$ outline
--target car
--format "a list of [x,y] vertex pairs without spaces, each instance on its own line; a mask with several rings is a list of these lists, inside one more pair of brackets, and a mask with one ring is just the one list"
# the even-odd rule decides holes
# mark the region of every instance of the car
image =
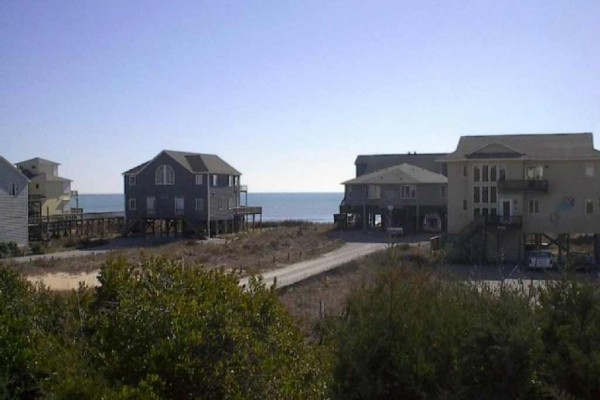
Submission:
[[396,237],[400,237],[404,235],[404,228],[402,227],[388,227],[386,230],[388,235],[392,238]]
[[594,260],[591,254],[584,252],[579,252],[573,251],[568,254],[567,263],[568,267],[574,271],[581,270],[589,271],[594,264]]
[[533,269],[551,269],[555,267],[556,263],[553,254],[548,250],[534,250],[529,253],[527,259],[527,264],[528,268]]

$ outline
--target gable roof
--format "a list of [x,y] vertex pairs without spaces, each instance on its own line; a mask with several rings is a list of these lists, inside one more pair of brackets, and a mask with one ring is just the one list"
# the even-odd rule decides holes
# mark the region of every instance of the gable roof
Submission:
[[387,168],[360,176],[342,183],[346,185],[371,184],[442,184],[447,183],[447,178],[443,175],[432,172],[426,169],[405,163]]
[[[377,171],[382,169],[387,168],[405,163],[420,167],[432,171],[440,171],[440,166],[436,161],[439,158],[446,155],[447,153],[409,153],[405,154],[384,154],[362,155],[357,156],[355,163],[357,167],[361,164],[361,175]],[[444,172],[443,167],[441,171]]]
[[187,152],[167,150],[163,150],[155,157],[153,159],[143,163],[127,171],[123,174],[133,175],[137,174],[143,170],[157,158],[161,155],[164,154],[170,157],[184,168],[192,173],[213,173],[233,175],[240,175],[242,174],[218,156],[218,155]]
[[17,173],[24,181],[28,182],[29,178],[21,171],[17,168],[11,163],[7,160],[4,157],[0,156],[0,166],[4,165],[7,169],[9,169]]
[[31,159],[30,159],[16,163],[16,165],[29,164],[32,162],[37,162],[42,164],[59,165],[61,165],[58,163],[53,161],[38,157],[36,157]]
[[581,159],[600,159],[600,151],[593,148],[593,133],[561,133],[559,134],[524,134],[477,136],[462,136],[455,151],[437,160],[441,162],[464,161],[470,159],[493,158],[504,158],[530,160],[558,160]]

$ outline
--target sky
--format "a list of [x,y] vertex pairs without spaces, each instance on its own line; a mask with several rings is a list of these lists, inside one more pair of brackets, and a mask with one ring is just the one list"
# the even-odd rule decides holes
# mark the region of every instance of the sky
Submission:
[[0,155],[14,163],[38,156],[61,163],[59,174],[73,180],[72,188],[82,193],[123,193],[122,172],[154,157],[163,149],[217,154],[243,173],[242,181],[253,192],[342,192],[341,182],[354,177],[357,154],[453,152],[461,135],[519,133],[594,132],[596,148],[600,146],[600,0],[353,1],[219,0],[137,1],[44,1],[6,0],[0,1]]

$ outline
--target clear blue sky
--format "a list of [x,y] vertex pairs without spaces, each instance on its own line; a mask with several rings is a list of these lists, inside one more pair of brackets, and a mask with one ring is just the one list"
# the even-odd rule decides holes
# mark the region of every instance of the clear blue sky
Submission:
[[453,151],[461,134],[595,132],[596,148],[600,148],[600,0],[579,1],[464,1],[222,1],[179,0],[175,1],[44,1],[2,0],[0,6],[0,154],[13,163],[37,156],[61,162],[61,175],[74,180],[73,187],[83,193],[122,193],[122,172],[156,155],[162,149],[217,153],[243,173],[242,181],[253,191],[341,191],[340,181],[353,177],[356,154]]

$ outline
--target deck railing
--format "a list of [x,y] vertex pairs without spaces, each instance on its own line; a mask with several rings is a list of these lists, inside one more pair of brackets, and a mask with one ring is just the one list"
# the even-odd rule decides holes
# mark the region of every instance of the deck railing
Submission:
[[262,214],[262,207],[256,206],[249,206],[247,207],[237,207],[233,209],[235,215],[245,215],[258,214]]
[[513,191],[531,191],[548,192],[548,180],[499,180],[498,183],[498,190],[506,192]]

